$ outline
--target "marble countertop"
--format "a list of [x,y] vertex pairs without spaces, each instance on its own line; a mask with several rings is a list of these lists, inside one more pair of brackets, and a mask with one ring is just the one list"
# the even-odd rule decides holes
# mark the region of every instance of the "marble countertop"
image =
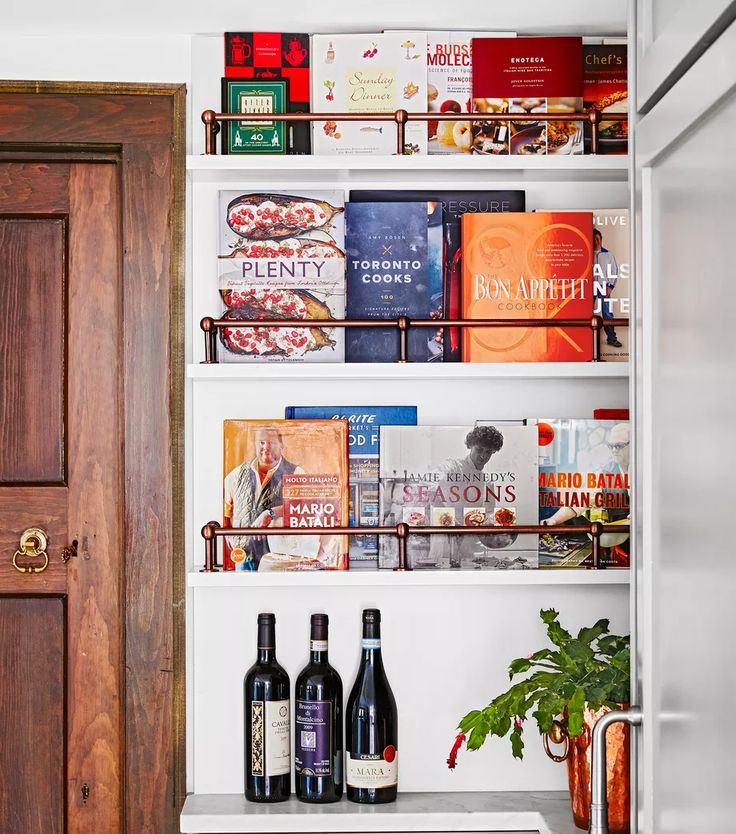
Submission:
[[248,803],[240,794],[192,794],[187,797],[181,816],[181,831],[185,834],[252,834],[264,832],[279,834],[310,832],[436,832],[515,832],[519,834],[574,834],[580,830],[575,828],[571,815],[569,797],[566,792],[453,792],[449,793],[400,793],[396,802],[384,805],[364,806],[342,800],[336,803],[320,805],[301,803],[293,796],[286,802],[267,804]]

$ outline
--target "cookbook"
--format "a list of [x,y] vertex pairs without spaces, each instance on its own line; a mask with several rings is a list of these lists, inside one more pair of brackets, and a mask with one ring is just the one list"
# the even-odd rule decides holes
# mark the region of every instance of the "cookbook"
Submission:
[[[545,526],[563,528],[598,521],[605,524],[626,525],[630,524],[631,489],[629,477],[630,447],[630,426],[628,420],[540,419],[538,424],[539,442],[539,523]],[[539,566],[549,568],[586,568],[592,565],[592,540],[588,534],[543,535],[539,536]],[[629,567],[629,533],[604,533],[601,537],[600,561],[603,567]]]
[[[344,420],[224,420],[224,494],[223,525],[230,527],[284,528],[284,535],[258,537],[242,535],[224,537],[223,566],[225,570],[254,571],[283,571],[333,569],[348,569],[348,544],[346,536],[330,534],[328,529],[346,526],[348,514],[348,426]],[[315,529],[315,535],[289,535],[288,529]]]
[[[307,33],[252,32],[227,32],[225,36],[225,77],[231,79],[259,79],[275,81],[287,80],[288,92],[285,113],[310,112],[310,39]],[[311,154],[311,124],[307,123],[290,123],[287,128],[289,154]]]
[[[537,568],[537,535],[514,533],[515,525],[537,524],[537,426],[385,426],[381,426],[380,491],[381,524],[394,525],[404,521],[411,527],[445,526],[449,534],[409,535],[407,543],[407,566],[417,569],[518,569]],[[398,566],[398,546],[395,537],[383,536],[380,543],[379,564],[383,569]],[[478,534],[451,535],[452,526],[478,526]],[[505,528],[503,533],[487,533],[488,527]]]
[[[625,154],[628,150],[628,122],[624,120],[615,120],[615,115],[628,112],[627,49],[626,44],[607,44],[584,44],[582,49],[583,57],[583,104],[586,112],[595,109],[599,110],[605,115],[599,126],[598,154]],[[590,152],[590,124],[585,124],[585,142],[586,152]]]
[[593,210],[593,248],[594,310],[595,314],[604,317],[604,328],[600,335],[601,357],[604,361],[625,362],[629,360],[629,327],[616,327],[606,323],[606,319],[628,319],[630,314],[631,286],[629,209]]
[[[342,329],[327,326],[328,321],[344,318],[346,300],[344,195],[339,191],[314,191],[297,194],[230,191],[220,191],[219,196],[220,228],[220,254],[218,258],[218,291],[227,309],[222,317],[234,323],[219,330],[223,362],[340,362],[344,360],[344,334]],[[315,319],[315,327],[244,327],[241,323],[267,319]]]
[[465,328],[463,336],[463,361],[494,362],[519,361],[544,362],[591,361],[593,354],[593,333],[589,326],[555,326],[554,319],[576,319],[587,322],[591,319],[593,310],[593,230],[591,212],[529,212],[509,213],[465,214],[462,218],[463,262],[463,314],[466,319],[539,319],[551,321],[549,326]]
[[[427,38],[424,32],[312,35],[312,105],[315,112],[336,113],[392,113],[398,109],[423,113],[427,105]],[[396,154],[396,126],[394,121],[350,121],[335,119],[313,123],[313,146],[315,154],[343,155],[364,154]],[[427,149],[426,123],[409,121],[406,125],[404,153],[425,153]]]
[[[397,319],[401,314],[416,319],[440,318],[442,313],[442,212],[440,203],[422,202],[403,203],[367,202],[363,203],[349,202],[346,208],[347,248],[348,319]],[[347,362],[390,362],[399,360],[399,328],[357,327],[346,330],[345,354]],[[414,327],[408,332],[408,357],[411,362],[443,361],[443,333],[440,327]]]
[[475,112],[509,114],[510,121],[475,122],[473,128],[473,153],[505,155],[583,154],[583,121],[562,120],[550,122],[540,119],[513,121],[513,114],[528,115],[547,112],[561,114],[583,112],[582,37],[520,37],[516,38],[473,38],[472,43],[473,66],[472,81],[473,108]]
[[[349,432],[349,526],[376,526],[379,522],[379,501],[378,497],[380,434],[380,425],[417,425],[417,406],[287,406],[286,419],[320,419],[347,420]],[[349,556],[350,569],[378,568],[378,537],[374,535],[350,535]]]
[[[222,78],[222,107],[224,113],[255,114],[277,114],[286,112],[288,97],[288,80],[242,80]],[[288,133],[285,123],[281,121],[257,121],[244,118],[243,120],[226,122],[221,148],[223,154],[285,154],[288,149]]]
[[[349,195],[350,202],[369,202],[373,201],[392,202],[439,201],[442,205],[443,249],[443,314],[445,318],[458,318],[461,314],[461,283],[462,277],[461,260],[462,256],[460,218],[465,213],[506,212],[525,211],[525,192],[521,190],[465,191],[431,190],[380,190],[352,189]],[[444,361],[461,361],[461,336],[459,328],[449,328],[443,335]]]

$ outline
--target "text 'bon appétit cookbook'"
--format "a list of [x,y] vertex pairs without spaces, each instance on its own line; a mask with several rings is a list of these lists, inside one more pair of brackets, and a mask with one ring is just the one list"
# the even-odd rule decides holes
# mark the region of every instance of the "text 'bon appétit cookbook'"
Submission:
[[463,312],[466,319],[518,319],[549,320],[549,326],[531,326],[466,328],[463,335],[463,360],[479,362],[532,361],[591,361],[593,353],[592,329],[587,326],[558,326],[554,319],[574,319],[589,323],[593,310],[593,232],[591,212],[528,212],[521,213],[465,214],[462,218],[463,256]]
[[[327,326],[328,320],[345,318],[345,235],[343,193],[338,191],[303,192],[299,194],[220,191],[220,255],[218,259],[219,292],[228,309],[223,317],[233,321],[233,326],[220,329],[223,361],[276,361],[341,362],[344,358],[344,335],[342,329]],[[244,327],[241,323],[256,322],[260,319],[315,319],[315,327]]]

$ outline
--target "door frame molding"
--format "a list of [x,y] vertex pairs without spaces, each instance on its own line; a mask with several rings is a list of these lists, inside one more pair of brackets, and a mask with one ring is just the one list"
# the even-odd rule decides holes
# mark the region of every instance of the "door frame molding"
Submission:
[[[125,647],[123,677],[124,728],[123,795],[124,830],[133,834],[178,832],[178,813],[185,797],[184,496],[184,377],[185,85],[166,84],[0,81],[0,108],[12,104],[12,117],[0,121],[0,158],[6,161],[64,159],[82,162],[117,158],[122,186],[122,282],[124,310],[123,387],[124,394],[125,530],[122,609]],[[158,414],[150,392],[165,391]],[[145,200],[148,211],[134,211],[137,201]],[[155,125],[165,124],[168,130],[156,132]],[[163,590],[169,604],[161,606]]]

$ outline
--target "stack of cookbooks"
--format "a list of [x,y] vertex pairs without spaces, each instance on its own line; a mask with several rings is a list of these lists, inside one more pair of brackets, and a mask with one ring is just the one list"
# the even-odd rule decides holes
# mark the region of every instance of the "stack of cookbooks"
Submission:
[[[409,533],[406,566],[415,569],[489,569],[584,568],[592,566],[592,539],[588,534],[564,532],[596,520],[615,527],[630,524],[629,424],[627,419],[575,419],[479,420],[470,425],[418,426],[415,406],[395,406],[288,406],[285,419],[224,421],[224,527],[278,529],[278,535],[232,535],[225,538],[223,563],[226,570],[327,570],[393,568],[398,565],[398,539],[391,534],[344,536],[330,533],[330,528],[408,525],[412,528],[443,527],[447,533]],[[600,567],[629,567],[629,533],[608,530],[601,538]],[[515,532],[518,525],[540,525],[551,530],[540,535]],[[477,527],[477,533],[453,534],[453,527]],[[308,529],[310,534],[288,534],[295,529]]]
[[[585,119],[545,121],[544,113],[579,114],[596,108],[606,115],[600,131],[599,153],[625,153],[627,149],[627,121],[615,118],[627,109],[626,42],[616,38],[548,37],[518,37],[512,32],[389,31],[363,34],[326,34],[231,32],[225,34],[225,76],[222,82],[222,111],[244,115],[244,120],[229,122],[222,144],[224,154],[395,154],[396,133],[393,121],[352,121],[338,118],[340,113],[385,114],[401,109],[413,113],[457,114],[457,118],[407,122],[403,153],[503,155],[580,154],[590,150],[590,135],[584,131]],[[249,121],[246,115],[256,113],[334,113],[336,117],[313,122]],[[509,120],[471,121],[461,117],[470,112],[509,115]],[[539,119],[514,120],[513,115],[539,115]]]

